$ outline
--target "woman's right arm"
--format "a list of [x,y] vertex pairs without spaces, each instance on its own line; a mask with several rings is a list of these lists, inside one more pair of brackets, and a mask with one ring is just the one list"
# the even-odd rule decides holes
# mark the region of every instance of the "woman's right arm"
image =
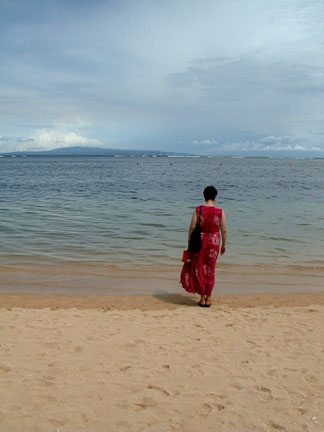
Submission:
[[197,219],[196,210],[195,210],[192,216],[191,222],[189,227],[188,234],[188,244],[190,239],[191,234],[194,230],[196,226],[197,222]]
[[221,251],[221,255],[223,255],[226,251],[227,230],[227,229],[225,212],[222,209],[222,214],[221,225],[220,225],[222,240]]

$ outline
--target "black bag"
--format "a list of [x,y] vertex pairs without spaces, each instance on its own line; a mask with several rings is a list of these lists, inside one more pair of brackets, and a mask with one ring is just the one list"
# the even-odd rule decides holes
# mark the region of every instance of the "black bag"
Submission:
[[189,252],[200,252],[202,246],[201,243],[201,233],[200,220],[201,210],[202,206],[200,206],[199,218],[195,228],[190,237],[188,249]]

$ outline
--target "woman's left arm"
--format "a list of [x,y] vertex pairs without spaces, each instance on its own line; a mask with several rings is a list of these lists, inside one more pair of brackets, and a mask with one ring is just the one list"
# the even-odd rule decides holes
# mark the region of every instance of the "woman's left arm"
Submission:
[[220,228],[221,230],[222,240],[221,251],[221,255],[223,255],[226,251],[227,230],[227,228],[225,212],[222,209],[222,216]]
[[197,222],[197,219],[196,210],[195,210],[192,216],[191,222],[189,227],[188,236],[188,242],[189,242],[191,234],[194,230],[196,226]]

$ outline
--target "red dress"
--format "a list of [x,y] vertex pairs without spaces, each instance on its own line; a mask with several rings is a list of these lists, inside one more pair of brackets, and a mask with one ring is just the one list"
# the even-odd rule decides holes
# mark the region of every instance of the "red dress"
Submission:
[[[215,269],[220,247],[220,232],[219,232],[222,216],[222,209],[212,206],[202,206],[200,218],[202,248],[199,253],[193,253],[189,254],[189,258],[184,264],[182,269],[180,282],[185,290],[190,293],[197,293],[201,295],[205,295],[210,296],[214,286],[215,276]],[[200,205],[196,208],[197,222],[199,217]]]

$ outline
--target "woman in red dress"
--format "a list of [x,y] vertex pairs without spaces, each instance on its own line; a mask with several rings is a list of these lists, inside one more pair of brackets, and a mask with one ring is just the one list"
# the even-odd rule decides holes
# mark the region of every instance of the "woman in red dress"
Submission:
[[219,252],[223,255],[226,250],[226,218],[223,210],[215,206],[217,191],[214,186],[209,186],[204,189],[204,196],[206,204],[203,206],[198,206],[194,211],[188,233],[188,242],[191,234],[195,228],[198,220],[201,228],[201,241],[202,247],[199,253],[189,253],[187,261],[184,263],[181,274],[181,283],[185,290],[191,293],[196,293],[200,294],[199,306],[208,307],[211,305],[211,294],[214,286],[215,276],[215,268]]

